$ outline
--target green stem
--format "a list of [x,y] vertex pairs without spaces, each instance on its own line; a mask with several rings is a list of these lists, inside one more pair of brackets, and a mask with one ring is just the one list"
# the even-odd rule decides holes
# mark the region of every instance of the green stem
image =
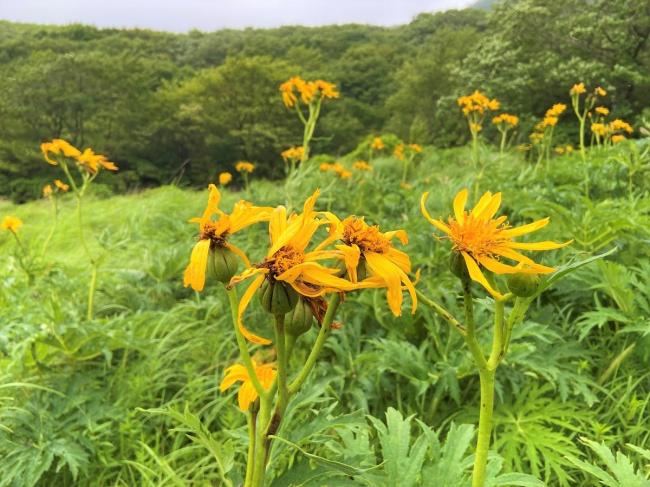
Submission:
[[476,337],[476,332],[474,319],[473,302],[471,294],[469,278],[463,280],[464,303],[465,317],[465,324],[467,328],[467,332],[465,339],[467,345],[472,355],[477,366],[481,369],[487,368],[487,363]]
[[255,432],[254,457],[253,461],[251,487],[263,487],[266,470],[267,454],[268,449],[267,432],[270,420],[271,402],[269,398],[260,396],[260,409],[257,418]]
[[631,345],[627,347],[614,358],[608,367],[601,375],[597,380],[597,384],[602,385],[613,375],[620,366],[625,359],[633,352],[636,346],[636,343],[632,343]]
[[465,327],[447,310],[442,306],[426,296],[420,291],[416,287],[416,293],[419,300],[425,304],[430,307],[440,316],[458,331],[463,337],[467,337],[467,331]]
[[238,326],[238,313],[239,301],[236,288],[232,287],[233,288],[226,288],[227,290],[233,325],[241,359],[248,373],[252,383],[260,398],[266,398],[268,394],[262,386],[255,372],[250,354],[246,342],[246,340],[241,333]]
[[284,326],[284,314],[275,315],[275,346],[277,355],[278,371],[277,375],[278,379],[278,408],[281,414],[284,412],[288,404],[289,396],[287,373],[287,359],[286,340]]
[[87,310],[87,320],[92,321],[93,317],[94,297],[96,289],[98,269],[97,264],[93,262],[92,264],[91,277],[89,285],[88,297]]
[[249,442],[247,454],[246,474],[245,475],[244,487],[250,487],[251,485],[254,468],[255,440],[255,425],[256,419],[250,411],[246,413],[248,430],[248,436]]
[[53,222],[47,237],[43,245],[41,252],[41,258],[45,255],[47,249],[56,229],[58,221],[58,201],[56,196],[52,195],[53,208],[54,212],[54,217]]
[[501,129],[500,130],[501,134],[500,149],[500,155],[502,156],[504,153],[506,140],[507,130]]
[[480,400],[480,406],[478,436],[472,478],[472,487],[484,487],[486,476],[486,469],[491,436],[494,399],[495,370],[479,369],[481,399]]
[[296,378],[289,386],[289,394],[291,395],[298,391],[307,378],[315,364],[326,339],[336,312],[340,303],[340,298],[339,294],[334,294],[328,304],[328,308],[322,322],[320,330],[315,343],[305,364]]

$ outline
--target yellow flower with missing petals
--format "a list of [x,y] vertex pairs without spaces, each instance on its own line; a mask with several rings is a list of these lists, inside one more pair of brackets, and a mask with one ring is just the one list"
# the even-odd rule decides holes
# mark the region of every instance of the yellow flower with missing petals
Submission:
[[63,139],[54,139],[50,142],[45,142],[40,145],[41,150],[46,161],[53,165],[58,165],[58,161],[49,157],[50,154],[61,155],[72,158],[80,157],[81,153],[78,149]]
[[[238,382],[242,383],[238,392],[238,404],[241,411],[246,412],[249,410],[250,404],[258,398],[258,393],[254,386],[252,381],[245,366],[240,364],[234,364],[226,369],[224,377],[219,387],[220,392],[224,392]],[[261,385],[265,390],[269,390],[275,378],[277,372],[274,364],[263,364],[259,365],[254,361],[252,361],[254,371]]]
[[372,171],[373,169],[371,165],[367,162],[362,160],[357,161],[353,163],[353,168],[359,171]]
[[16,234],[18,230],[23,224],[22,220],[17,217],[13,216],[6,216],[0,225],[0,228],[4,229]]
[[252,173],[255,169],[255,165],[252,163],[245,161],[240,161],[236,163],[235,168],[236,171],[241,173],[242,172]]
[[114,163],[109,161],[104,155],[94,153],[93,149],[86,148],[83,153],[76,158],[79,165],[87,169],[91,173],[96,173],[100,167],[113,171],[117,171],[118,167]]
[[373,150],[381,150],[385,148],[385,144],[384,143],[380,137],[375,137],[372,142],[371,147]]
[[42,194],[44,198],[48,198],[52,196],[53,190],[52,186],[49,184],[48,184],[44,186],[42,190]]
[[319,226],[331,223],[331,216],[314,211],[314,207],[319,194],[317,189],[312,196],[305,201],[302,214],[287,215],[286,207],[280,206],[272,212],[269,222],[270,247],[263,262],[250,267],[242,273],[232,278],[230,286],[251,278],[255,278],[241,298],[238,311],[238,326],[243,336],[251,342],[264,345],[271,344],[270,340],[258,336],[248,330],[243,323],[243,316],[252,298],[266,280],[269,285],[288,285],[297,293],[307,298],[316,298],[328,293],[350,291],[356,289],[357,285],[337,276],[339,269],[327,267],[317,262],[324,259],[341,259],[340,255],[331,251],[320,250],[321,246],[312,251],[306,250]]
[[221,172],[218,177],[219,184],[222,186],[225,186],[229,184],[232,180],[232,174],[228,172]]
[[334,227],[324,245],[338,241],[342,242],[335,248],[342,253],[349,278],[353,283],[360,282],[363,287],[370,288],[386,288],[389,307],[395,316],[400,316],[403,299],[403,285],[411,296],[412,304],[412,314],[417,310],[417,298],[414,286],[407,274],[411,271],[410,259],[407,254],[393,247],[391,240],[396,238],[403,244],[408,244],[408,236],[404,230],[399,230],[382,233],[377,225],[370,226],[361,218],[350,216],[342,221],[334,220]]
[[67,192],[69,189],[69,185],[65,183],[59,179],[55,179],[54,182],[55,186],[57,187],[59,191],[63,192]]
[[202,216],[190,220],[190,223],[199,223],[199,241],[195,244],[191,254],[190,261],[184,273],[184,287],[190,286],[196,291],[203,291],[210,252],[219,249],[228,249],[241,258],[247,266],[250,264],[244,252],[227,241],[231,235],[249,226],[262,221],[268,221],[272,208],[254,206],[250,203],[242,200],[236,203],[230,216],[219,209],[221,195],[215,184],[210,184],[208,202]]
[[584,83],[576,83],[578,84],[574,84],[570,90],[570,95],[578,95],[583,94],[587,91],[586,90]]
[[[518,273],[539,274],[553,273],[556,269],[539,264],[522,254],[518,250],[536,251],[558,249],[572,242],[558,243],[550,241],[527,243],[512,241],[516,237],[531,233],[544,227],[550,222],[549,217],[518,227],[509,227],[506,216],[494,218],[501,204],[501,193],[493,194],[487,191],[471,211],[464,210],[469,196],[466,188],[456,195],[453,203],[454,215],[449,217],[447,223],[431,217],[425,206],[429,192],[424,192],[420,203],[422,215],[436,228],[446,234],[453,244],[452,251],[458,253],[462,256],[470,278],[480,284],[493,296],[498,299],[503,297],[488,281],[481,270],[481,266],[494,274],[514,274]],[[517,266],[509,265],[500,261],[500,256],[517,262]]]

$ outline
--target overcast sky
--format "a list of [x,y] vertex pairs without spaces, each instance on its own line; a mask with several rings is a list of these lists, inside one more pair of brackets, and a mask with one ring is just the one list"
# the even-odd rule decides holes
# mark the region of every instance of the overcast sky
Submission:
[[466,7],[474,0],[0,0],[0,19],[30,23],[63,24],[78,22],[104,27],[144,27],[159,30],[185,32],[193,28],[209,31],[221,28],[268,27],[291,24],[316,25],[352,22],[391,25],[406,23],[419,13]]

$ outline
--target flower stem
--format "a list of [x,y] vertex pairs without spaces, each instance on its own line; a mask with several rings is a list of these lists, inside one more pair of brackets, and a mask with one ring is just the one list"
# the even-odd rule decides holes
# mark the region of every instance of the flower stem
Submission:
[[246,413],[247,420],[248,434],[249,445],[248,445],[246,471],[244,487],[250,487],[251,485],[254,466],[255,440],[255,435],[256,427],[255,429],[256,418],[250,411]]
[[288,405],[289,393],[287,379],[287,359],[286,340],[284,328],[284,314],[275,315],[275,344],[277,356],[278,370],[278,409],[281,415]]
[[260,396],[260,409],[257,418],[254,435],[254,453],[252,471],[251,487],[263,487],[266,469],[268,446],[267,432],[269,424],[271,408],[271,398]]
[[495,370],[479,369],[480,387],[481,398],[480,401],[480,409],[478,435],[472,479],[472,487],[484,487],[486,475],[487,460],[490,443],[494,400]]
[[339,294],[334,294],[328,304],[328,308],[323,320],[318,336],[315,343],[305,364],[299,374],[289,386],[289,395],[296,393],[307,378],[313,368],[323,346],[326,338],[331,327],[332,321],[340,303],[340,298]]
[[88,297],[87,310],[87,320],[93,320],[94,297],[96,288],[98,271],[97,264],[94,262],[91,263],[92,268],[91,273],[91,277],[89,285]]

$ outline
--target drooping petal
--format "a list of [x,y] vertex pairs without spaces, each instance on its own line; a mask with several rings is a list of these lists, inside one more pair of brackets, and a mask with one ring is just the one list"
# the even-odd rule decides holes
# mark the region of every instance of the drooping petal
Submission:
[[481,271],[478,265],[470,255],[465,252],[461,252],[466,264],[471,279],[477,282],[483,286],[493,296],[498,299],[504,298],[502,297],[504,296],[494,289],[492,287],[487,280]]
[[239,364],[234,364],[226,369],[224,373],[224,377],[219,387],[220,392],[223,392],[229,388],[237,382],[243,382],[249,379],[249,375],[246,369],[243,365]]
[[482,256],[478,258],[480,264],[490,271],[496,274],[510,274],[519,273],[520,271],[517,267],[505,264],[495,259],[486,256]]
[[359,247],[355,244],[349,246],[347,245],[337,245],[336,248],[342,253],[347,271],[348,275],[350,278],[351,282],[355,283],[358,281],[357,270],[361,254]]
[[241,411],[245,412],[249,410],[250,404],[256,400],[258,396],[258,394],[254,386],[251,381],[245,381],[240,387],[238,394],[238,405]]
[[260,288],[265,278],[264,274],[260,273],[250,285],[245,292],[240,301],[238,311],[238,326],[239,330],[246,339],[253,343],[261,345],[267,345],[272,343],[270,340],[260,337],[249,331],[243,324],[243,317],[244,313],[256,291]]
[[420,202],[420,206],[421,212],[426,220],[437,228],[441,231],[449,235],[451,232],[450,228],[446,224],[439,220],[432,218],[429,213],[425,206],[429,193],[425,192],[422,196]]
[[190,286],[196,291],[200,291],[204,290],[206,272],[210,246],[210,241],[204,239],[195,244],[190,257],[190,261],[184,272],[184,287]]
[[403,299],[401,283],[401,278],[398,267],[385,257],[383,255],[372,252],[366,252],[365,256],[368,267],[371,273],[376,276],[381,277],[384,281],[386,285],[388,305],[395,316],[401,316],[401,307]]
[[245,253],[239,248],[232,244],[227,242],[224,246],[240,257],[246,266],[246,267],[250,267],[251,265]]
[[383,236],[389,240],[392,240],[392,238],[397,238],[401,243],[405,245],[408,244],[409,239],[408,238],[408,234],[403,230],[394,230],[396,231],[393,231],[385,232]]

